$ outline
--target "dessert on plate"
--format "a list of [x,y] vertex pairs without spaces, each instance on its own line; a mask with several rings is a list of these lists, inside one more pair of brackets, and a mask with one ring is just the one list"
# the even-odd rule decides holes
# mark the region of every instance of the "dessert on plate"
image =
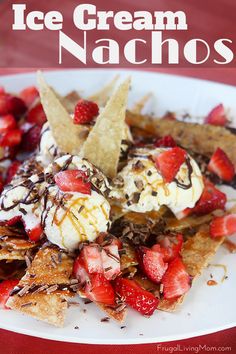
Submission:
[[8,93],[2,88],[0,94],[0,145],[1,163],[0,188],[0,308],[15,310],[56,326],[63,326],[68,305],[76,296],[93,302],[112,319],[123,323],[130,306],[144,316],[151,316],[156,311],[174,311],[191,289],[194,279],[199,276],[226,238],[236,232],[236,216],[234,208],[227,208],[227,196],[221,189],[222,184],[235,187],[235,156],[232,149],[236,144],[236,136],[227,126],[228,122],[223,105],[216,106],[206,118],[204,125],[179,121],[170,113],[158,120],[141,113],[148,95],[132,109],[127,108],[131,79],[127,79],[115,90],[118,76],[91,97],[81,97],[75,90],[63,97],[47,84],[43,76],[39,71],[38,78],[39,91],[34,87],[25,88],[18,96]]

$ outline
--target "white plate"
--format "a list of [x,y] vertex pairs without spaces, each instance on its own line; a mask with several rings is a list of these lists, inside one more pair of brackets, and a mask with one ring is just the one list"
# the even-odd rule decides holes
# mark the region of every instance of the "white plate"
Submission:
[[[170,341],[202,335],[233,327],[236,325],[236,279],[235,264],[236,256],[231,254],[222,247],[211,263],[226,265],[228,270],[228,279],[221,284],[220,280],[223,275],[222,268],[211,267],[205,270],[200,278],[195,282],[184,303],[176,313],[172,314],[157,311],[151,318],[145,318],[130,309],[125,328],[121,329],[119,325],[111,321],[107,323],[99,322],[104,316],[93,304],[85,305],[81,303],[80,307],[69,307],[65,328],[59,329],[48,325],[12,311],[0,310],[0,327],[17,332],[44,338],[68,342],[102,344],[133,344]],[[162,114],[167,110],[180,112],[185,110],[196,116],[205,116],[213,106],[221,102],[230,108],[230,115],[236,117],[236,88],[204,81],[160,74],[130,71],[119,71],[122,77],[132,75],[132,86],[130,102],[137,100],[144,94],[151,91],[156,96],[151,110],[157,114]],[[114,76],[114,71],[106,70],[71,70],[46,73],[46,77],[52,86],[62,93],[65,93],[72,89],[83,89],[85,94],[91,93],[99,89],[105,82]],[[0,83],[8,90],[17,92],[22,88],[35,83],[35,74],[22,74],[0,78]],[[208,286],[206,281],[210,279],[211,272],[215,280],[220,281],[218,286]],[[230,198],[235,197],[236,193],[229,190]],[[74,329],[76,325],[80,329]]]

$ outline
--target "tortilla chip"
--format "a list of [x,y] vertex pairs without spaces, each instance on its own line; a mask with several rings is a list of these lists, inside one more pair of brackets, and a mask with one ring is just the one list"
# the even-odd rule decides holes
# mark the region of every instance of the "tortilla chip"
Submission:
[[95,304],[111,318],[120,323],[123,323],[125,321],[127,314],[126,306],[125,308],[118,312],[116,310],[111,307],[107,306],[104,304],[95,302]]
[[152,93],[148,93],[137,102],[134,105],[131,111],[133,112],[131,113],[137,114],[141,114],[142,111],[146,104],[152,96]]
[[44,78],[41,72],[38,72],[38,82],[40,95],[42,104],[54,138],[60,150],[65,153],[78,154],[84,141],[84,135],[86,134],[87,128],[83,126],[74,124],[72,119],[63,105],[55,94],[53,90],[49,87]]
[[74,90],[70,92],[65,96],[60,98],[60,100],[63,105],[69,113],[74,113],[74,110],[76,105],[81,98],[77,91]]
[[208,223],[212,220],[213,216],[212,214],[206,214],[208,215],[200,216],[190,216],[183,219],[179,220],[174,217],[169,218],[165,218],[165,224],[166,222],[165,230],[170,231],[178,232],[187,229],[193,229],[202,225]]
[[[201,275],[202,271],[207,267],[209,263],[216,253],[219,247],[225,239],[223,237],[219,238],[213,239],[209,236],[209,229],[205,228],[201,230],[192,237],[191,237],[184,243],[182,253],[182,258],[187,270],[189,274],[194,280],[197,276]],[[185,295],[177,299],[169,300],[161,299],[157,309],[169,312],[173,311],[183,302]]]
[[185,148],[206,156],[211,157],[212,155],[218,147],[222,148],[226,153],[234,164],[236,165],[236,154],[233,152],[236,151],[236,135],[231,133],[230,131],[223,127],[205,124],[205,125],[194,123],[188,123],[176,120],[162,119],[154,119],[148,116],[134,114],[128,110],[126,116],[126,121],[132,126],[144,129],[151,133],[152,135],[156,135],[160,137],[167,135],[171,135],[177,143]]
[[64,296],[57,294],[47,294],[38,293],[34,294],[27,294],[21,297],[16,295],[9,298],[7,302],[7,306],[14,310],[19,311],[24,314],[28,315],[39,320],[41,320],[58,327],[63,327],[64,324],[65,314],[67,307],[67,302]]
[[69,279],[72,273],[73,259],[68,257],[66,253],[60,252],[57,248],[53,248],[47,247],[39,250],[26,274],[20,283],[20,286],[33,285],[42,285],[67,284],[69,283]]
[[119,78],[119,75],[116,75],[110,82],[103,87],[97,92],[87,98],[89,100],[95,102],[100,106],[105,106],[109,99],[112,93]]
[[[64,289],[70,282],[70,277],[72,273],[73,261],[66,253],[60,251],[56,248],[47,247],[39,250],[23,278],[19,282],[18,286],[21,290],[14,295],[10,296],[6,306],[38,319],[59,327],[63,326],[67,304],[66,298],[71,295],[68,290],[62,290],[57,288],[61,283]],[[50,285],[52,290],[50,292]]]
[[130,79],[127,79],[112,96],[103,110],[98,117],[95,124],[83,146],[81,153],[83,157],[87,159],[96,166],[108,177],[112,178],[116,176],[120,153],[122,136],[124,129],[126,108],[130,83]]

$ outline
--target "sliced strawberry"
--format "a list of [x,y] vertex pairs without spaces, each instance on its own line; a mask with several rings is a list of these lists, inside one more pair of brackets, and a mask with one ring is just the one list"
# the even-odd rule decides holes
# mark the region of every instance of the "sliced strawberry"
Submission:
[[20,162],[16,160],[11,163],[11,164],[8,168],[6,178],[6,184],[9,184],[12,180],[14,176],[15,176],[21,165],[21,162]]
[[116,245],[120,251],[121,248],[122,249],[123,246],[121,240],[118,238],[110,234],[102,233],[101,233],[96,240],[96,242],[102,246],[111,245]]
[[80,256],[83,259],[85,268],[86,270],[89,274],[96,273],[103,273],[103,269],[101,253],[101,249],[99,245],[95,244],[90,244],[92,245],[85,245],[82,250]]
[[179,170],[181,166],[185,161],[186,157],[186,151],[178,147],[173,148],[165,151],[159,154],[156,158],[156,166],[159,171],[160,169],[160,172],[166,182],[168,183],[172,182]]
[[99,112],[99,108],[97,104],[94,102],[81,99],[77,104],[75,108],[74,117],[74,124],[85,124],[89,123],[97,116]]
[[83,194],[91,194],[91,184],[92,183],[88,182],[88,178],[85,172],[84,171],[76,170],[65,170],[67,171],[62,171],[56,174],[55,177],[55,181],[59,188],[64,192],[79,192]]
[[202,194],[199,200],[196,204],[194,208],[190,210],[194,213],[198,215],[204,215],[210,213],[215,210],[220,209],[224,209],[227,199],[226,195],[215,187],[211,182],[205,179],[204,184],[204,189]]
[[142,246],[140,246],[138,251],[138,255],[139,263],[143,271],[147,276],[149,279],[156,283],[160,282],[166,270],[168,265],[164,262],[163,258],[163,254],[156,249],[155,251],[146,247]]
[[30,240],[30,241],[35,242],[39,241],[43,233],[43,230],[40,224],[38,225],[32,229],[28,230],[26,230],[28,236]]
[[37,98],[39,98],[39,93],[36,87],[35,86],[31,86],[22,90],[19,95],[20,97],[25,103],[28,108],[34,103]]
[[159,301],[151,292],[147,291],[142,288],[133,280],[128,279],[124,278],[117,278],[115,281],[115,290],[118,295],[131,307],[141,313],[142,315],[151,316],[157,307]]
[[41,127],[37,126],[38,125],[34,125],[23,134],[22,142],[21,146],[24,151],[31,152],[36,150],[39,144],[41,135]]
[[73,273],[76,278],[77,279],[78,279],[80,283],[84,285],[85,283],[89,281],[89,276],[87,270],[85,269],[85,265],[84,260],[81,254],[76,258],[76,259],[74,262],[73,269]]
[[26,120],[30,123],[35,124],[40,127],[44,126],[43,125],[47,120],[47,118],[43,109],[43,107],[41,103],[39,103],[33,107],[28,113]]
[[6,221],[6,225],[8,226],[12,226],[16,224],[17,224],[17,223],[22,221],[22,217],[20,216],[16,216],[12,218],[11,219]]
[[9,114],[1,117],[0,118],[0,134],[3,134],[11,130],[16,128],[17,124],[15,119],[13,115]]
[[12,279],[10,280],[5,280],[0,283],[0,309],[9,309],[6,305],[6,303],[11,293],[11,292],[14,288],[19,282],[20,281],[16,279]]
[[3,190],[4,188],[4,182],[2,174],[0,174],[0,194]]
[[93,301],[109,305],[114,305],[115,303],[115,293],[113,288],[111,284],[105,277],[103,274],[98,274],[94,273],[96,274],[92,274],[88,277],[90,278],[90,282],[86,283],[84,291],[87,298]]
[[20,144],[22,137],[22,133],[20,129],[14,129],[5,133],[0,136],[0,146],[3,147],[12,147]]
[[120,264],[120,258],[118,250],[118,246],[114,244],[104,246],[101,254],[102,258],[102,262],[104,274],[107,280],[111,280],[116,278],[121,271]]
[[226,116],[225,111],[223,104],[220,104],[218,105],[212,109],[212,110],[207,116],[204,121],[205,124],[209,124],[219,126],[225,126],[228,122],[228,120]]
[[213,238],[225,236],[230,236],[236,233],[236,214],[231,214],[220,217],[217,217],[213,219],[210,225],[210,234]]
[[217,148],[217,149],[211,158],[209,163],[208,166],[208,170],[214,173],[220,178],[224,181],[228,182],[232,181],[233,178],[235,174],[235,171],[234,166],[229,158],[223,150],[219,148]]
[[168,135],[166,136],[164,136],[164,137],[157,140],[156,141],[154,144],[156,147],[176,147],[177,145],[175,141],[172,136]]
[[1,94],[0,95],[0,115],[14,114],[13,115],[18,118],[23,114],[24,114],[27,109],[27,108],[24,102],[21,98],[5,93]]
[[190,277],[186,270],[185,266],[182,261],[179,257],[173,260],[169,265],[167,270],[162,280],[164,296],[165,299],[171,299],[176,298],[186,293],[190,288]]
[[[177,257],[178,257],[182,248],[183,242],[183,235],[181,234],[178,234],[174,235],[167,235],[159,236],[158,239],[159,244],[158,245],[154,245],[152,248],[153,251],[157,251],[162,253],[164,262],[168,263],[172,261]],[[156,249],[158,248],[155,246],[160,246],[160,249]]]

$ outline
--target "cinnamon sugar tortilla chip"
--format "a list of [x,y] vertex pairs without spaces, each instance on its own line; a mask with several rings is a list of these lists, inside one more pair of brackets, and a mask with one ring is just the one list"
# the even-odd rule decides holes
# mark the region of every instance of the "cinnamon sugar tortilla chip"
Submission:
[[69,114],[52,89],[48,85],[45,80],[41,72],[38,72],[37,77],[39,88],[40,95],[42,104],[54,138],[60,150],[65,153],[78,154],[81,148],[82,144],[84,140],[84,135],[86,131],[86,127],[79,125],[73,124],[73,121]]
[[99,115],[93,128],[90,132],[88,137],[83,146],[81,153],[83,157],[87,159],[96,166],[101,169],[104,174],[109,177],[112,178],[116,176],[120,153],[122,136],[124,129],[126,108],[130,83],[130,79],[127,79],[117,90],[111,97],[103,111]]
[[111,318],[120,323],[123,323],[125,321],[127,314],[127,312],[126,308],[125,308],[118,312],[116,310],[111,307],[107,306],[104,304],[95,302],[95,304]]
[[211,157],[217,147],[222,148],[227,154],[233,163],[236,165],[236,156],[235,152],[236,148],[236,135],[231,133],[229,130],[223,127],[205,124],[205,125],[194,123],[190,123],[174,120],[153,118],[149,116],[139,114],[135,114],[130,111],[127,111],[126,116],[126,121],[129,125],[143,129],[149,132],[150,134],[162,137],[166,135],[171,135],[177,143],[185,148],[204,155]]
[[119,75],[116,75],[110,82],[103,87],[97,92],[87,98],[88,100],[96,102],[99,106],[105,106],[114,89],[117,82],[119,78]]
[[146,104],[152,96],[152,93],[149,93],[147,94],[140,99],[140,100],[135,103],[131,111],[133,112],[131,113],[137,114],[141,114],[142,111]]
[[[189,237],[189,239],[184,243],[182,253],[182,258],[188,272],[190,276],[194,279],[201,274],[205,267],[207,267],[209,263],[216,253],[219,247],[225,239],[223,237],[214,239],[210,238],[209,232],[206,228],[196,233],[193,237]],[[182,296],[176,300],[167,300],[163,299],[159,301],[158,309],[161,310],[170,312],[175,310],[183,301],[185,296]]]
[[[66,300],[69,295],[68,290],[57,290],[57,286],[61,284],[65,286],[70,283],[70,277],[72,273],[73,261],[66,253],[60,251],[56,248],[47,247],[39,250],[32,262],[26,273],[20,281],[18,285],[21,289],[21,291],[10,297],[7,302],[7,306],[22,313],[26,314],[38,319],[59,327],[63,326],[67,307],[67,302]],[[50,286],[56,288],[49,292]],[[35,286],[39,286],[38,290],[34,291]]]
[[27,294],[21,297],[17,295],[10,297],[7,302],[7,306],[14,310],[18,311],[26,315],[28,315],[38,320],[41,320],[58,327],[63,327],[64,324],[65,314],[67,307],[67,302],[64,296],[60,294],[55,293],[47,294],[37,293],[35,294]]

